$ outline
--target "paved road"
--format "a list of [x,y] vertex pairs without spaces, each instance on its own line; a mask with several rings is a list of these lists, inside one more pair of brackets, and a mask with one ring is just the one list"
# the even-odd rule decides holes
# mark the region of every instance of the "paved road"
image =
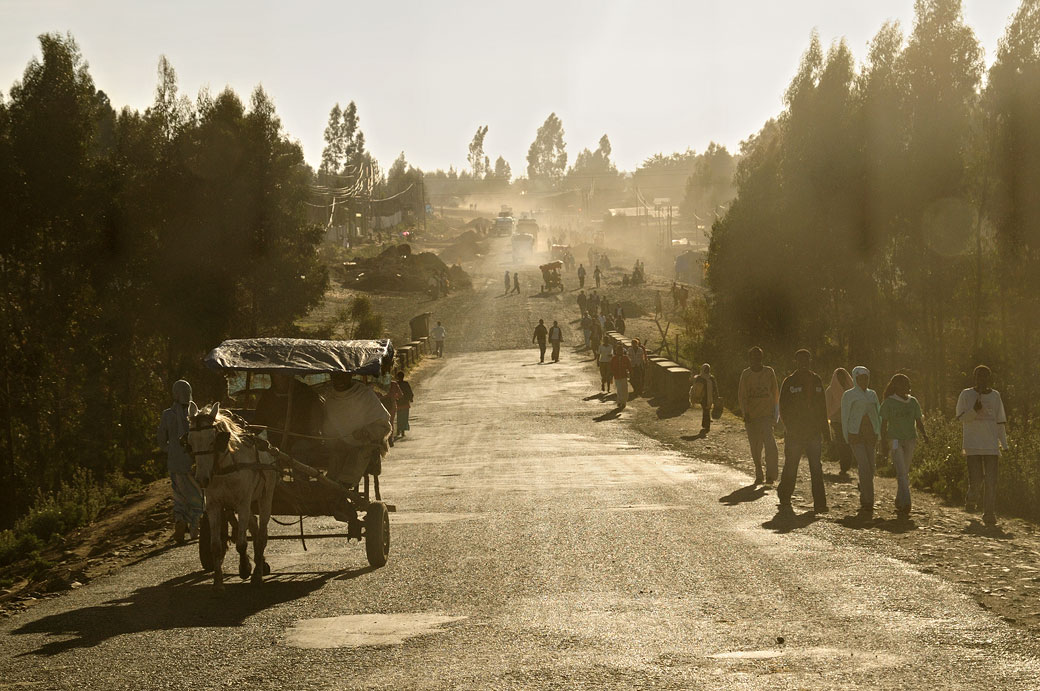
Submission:
[[234,688],[238,689],[439,688],[1036,688],[1036,640],[1010,628],[942,581],[894,561],[842,543],[839,527],[780,533],[769,528],[774,506],[770,497],[731,506],[718,500],[747,483],[746,475],[677,455],[615,421],[593,422],[605,404],[582,400],[592,387],[593,371],[575,361],[540,366],[529,350],[475,353],[449,358],[422,386],[412,437],[398,445],[382,479],[386,494],[401,510],[393,516],[391,561],[384,569],[366,570],[363,549],[340,540],[274,543],[270,558],[276,573],[261,589],[234,580],[220,597],[197,571],[194,545],[175,549],[6,620],[0,629],[0,688]]

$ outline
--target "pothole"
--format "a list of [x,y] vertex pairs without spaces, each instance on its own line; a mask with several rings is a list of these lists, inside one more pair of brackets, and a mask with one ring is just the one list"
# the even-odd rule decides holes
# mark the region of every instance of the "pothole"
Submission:
[[752,660],[760,660],[776,658],[782,656],[782,652],[775,650],[753,650],[751,651],[736,651],[715,654],[708,656],[715,659]]
[[310,619],[297,621],[287,632],[287,643],[297,648],[316,649],[395,645],[417,636],[443,632],[442,625],[468,618],[463,616],[450,616],[439,614],[402,613],[398,614],[369,614]]

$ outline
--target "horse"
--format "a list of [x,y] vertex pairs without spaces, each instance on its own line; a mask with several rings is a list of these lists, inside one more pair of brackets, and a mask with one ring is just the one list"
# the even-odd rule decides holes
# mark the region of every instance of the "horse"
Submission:
[[[271,570],[264,557],[274,494],[278,476],[274,457],[250,441],[241,425],[221,410],[218,402],[189,418],[189,429],[183,442],[195,460],[195,477],[205,491],[205,517],[210,527],[210,545],[214,568],[214,586],[218,591],[223,589],[223,560],[226,550],[226,542],[222,530],[225,519],[225,508],[237,514],[236,547],[239,554],[239,576],[244,580],[251,577],[252,584],[259,585]],[[254,568],[247,557],[247,531],[252,521],[252,505],[255,500],[258,506],[259,521],[254,525]]]

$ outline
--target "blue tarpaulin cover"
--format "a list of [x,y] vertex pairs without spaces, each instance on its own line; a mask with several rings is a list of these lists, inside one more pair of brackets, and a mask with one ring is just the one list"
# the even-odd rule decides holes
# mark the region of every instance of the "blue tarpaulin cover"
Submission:
[[393,343],[387,339],[339,341],[283,338],[254,338],[226,340],[210,352],[204,360],[207,367],[218,370],[281,372],[296,374],[326,373],[341,372],[362,375],[378,376],[392,367],[394,352]]

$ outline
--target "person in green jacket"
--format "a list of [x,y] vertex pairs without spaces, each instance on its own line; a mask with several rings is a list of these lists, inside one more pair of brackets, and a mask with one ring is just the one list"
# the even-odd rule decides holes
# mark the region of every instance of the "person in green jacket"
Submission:
[[883,458],[890,452],[897,476],[897,491],[895,502],[897,513],[904,518],[909,516],[911,505],[911,499],[908,474],[915,448],[918,429],[926,442],[928,438],[924,425],[922,411],[918,400],[910,394],[912,384],[905,374],[896,374],[891,379],[885,390],[879,413],[881,424],[881,453]]

